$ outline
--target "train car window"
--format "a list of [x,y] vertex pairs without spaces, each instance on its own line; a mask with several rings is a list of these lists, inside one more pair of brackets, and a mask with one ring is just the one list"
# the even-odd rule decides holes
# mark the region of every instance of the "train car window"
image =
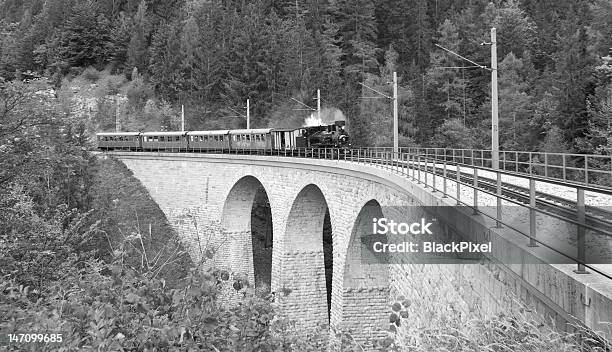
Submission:
[[220,139],[218,140],[223,141],[224,140],[223,135],[220,135],[219,137]]
[[180,136],[176,136],[175,141],[180,141]]
[[260,141],[260,135],[255,135],[255,139],[256,141]]
[[262,141],[265,141],[266,139],[266,135],[264,134],[262,134]]
[[214,138],[215,141],[219,141],[219,136],[217,135],[215,135]]
[[247,141],[250,141],[251,139],[251,135],[246,135],[247,139]]
[[164,142],[165,141],[165,137],[164,136],[160,136],[159,139],[160,142]]

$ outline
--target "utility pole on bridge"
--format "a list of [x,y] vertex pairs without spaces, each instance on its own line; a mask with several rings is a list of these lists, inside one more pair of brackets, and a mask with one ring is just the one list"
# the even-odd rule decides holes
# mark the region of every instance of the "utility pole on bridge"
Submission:
[[247,99],[246,102],[246,111],[247,127],[246,127],[248,131],[250,128],[250,99]]
[[399,142],[398,113],[398,92],[397,73],[393,71],[393,144],[394,142],[393,151],[394,155],[398,156],[399,150]]
[[491,42],[484,42],[480,45],[491,45],[491,68],[481,65],[454,52],[437,44],[434,45],[438,47],[474,65],[475,66],[463,66],[441,67],[442,68],[454,69],[475,68],[485,69],[491,71],[491,119],[492,125],[491,130],[492,134],[491,143],[491,152],[492,168],[495,170],[499,169],[499,129],[498,106],[497,58],[496,28],[491,28]]
[[393,151],[394,155],[398,155],[399,151],[399,145],[398,112],[398,92],[397,73],[393,71],[393,81],[388,83],[393,83],[393,97],[389,96],[375,89],[368,86],[361,82],[358,82],[360,85],[374,92],[380,96],[360,97],[363,99],[368,99],[385,98],[391,100],[393,103]]
[[496,32],[496,28],[491,28],[491,105],[492,129],[492,168],[496,170],[499,169],[499,128],[498,105],[498,93],[497,70],[497,53]]

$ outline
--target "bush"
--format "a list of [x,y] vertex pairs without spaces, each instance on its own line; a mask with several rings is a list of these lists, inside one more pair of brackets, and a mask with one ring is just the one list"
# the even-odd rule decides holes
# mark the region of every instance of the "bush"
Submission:
[[68,77],[66,77],[69,81],[76,77],[80,76],[83,72],[85,70],[81,67],[70,67],[66,75]]
[[90,66],[91,67],[86,68],[81,75],[81,77],[90,82],[95,83],[99,80],[101,76],[101,72]]
[[124,76],[116,75],[105,74],[98,80],[96,92],[95,91],[96,98],[105,98],[106,96],[119,94],[125,82]]
[[127,87],[126,93],[129,103],[133,108],[138,110],[142,110],[148,100],[154,97],[154,91],[152,87],[148,84],[144,82],[142,78],[139,77],[129,83]]

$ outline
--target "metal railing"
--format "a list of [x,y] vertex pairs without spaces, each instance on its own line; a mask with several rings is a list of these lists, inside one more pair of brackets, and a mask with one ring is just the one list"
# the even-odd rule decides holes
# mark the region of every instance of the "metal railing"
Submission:
[[[568,259],[577,265],[575,272],[581,274],[589,273],[588,269],[612,280],[612,275],[586,262],[586,231],[590,230],[606,236],[612,236],[611,231],[586,224],[585,190],[612,196],[612,190],[589,184],[571,183],[561,179],[541,177],[535,174],[516,173],[516,171],[494,170],[490,169],[490,160],[485,153],[469,153],[470,163],[466,154],[461,155],[455,151],[454,159],[448,157],[453,154],[437,154],[437,150],[432,150],[428,153],[424,149],[416,150],[402,149],[401,153],[393,153],[390,148],[367,148],[345,149],[321,148],[323,149],[303,148],[292,150],[270,150],[268,155],[312,158],[362,163],[384,169],[406,177],[436,192],[440,192],[443,198],[455,199],[456,204],[472,208],[474,212],[494,220],[497,227],[505,227],[523,236],[528,240],[527,245],[531,247],[543,246]],[[575,215],[571,218],[537,207],[536,188],[536,181],[562,185],[576,190]],[[574,254],[569,254],[550,243],[546,243],[538,237],[536,218],[538,213],[576,226],[576,250]],[[529,199],[527,204],[503,195],[502,175],[520,177],[529,180],[528,193],[524,196]],[[529,210],[529,229],[525,231],[505,221],[502,215],[502,200]],[[492,215],[479,211],[479,193],[495,196],[497,213]],[[485,178],[479,175],[479,170],[495,173],[495,189],[486,189],[480,186],[480,181]],[[470,201],[462,200],[461,187],[468,187],[474,191]],[[472,175],[472,182],[462,181],[463,170]],[[449,181],[455,184],[456,193],[451,195],[448,190]],[[450,171],[455,173],[455,179],[447,177]],[[435,178],[440,176],[441,180]]]
[[[612,155],[537,152],[515,151],[501,150],[499,154],[499,166],[501,170],[532,175],[536,175],[547,178],[603,187],[612,189]],[[477,149],[420,148],[400,148],[400,152],[417,155],[423,155],[441,161],[450,161],[463,164],[467,166],[476,166],[486,168],[492,168],[491,150]]]

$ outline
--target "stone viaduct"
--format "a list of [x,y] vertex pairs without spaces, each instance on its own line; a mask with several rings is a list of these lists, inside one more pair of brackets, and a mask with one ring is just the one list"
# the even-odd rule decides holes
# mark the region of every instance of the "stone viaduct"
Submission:
[[[196,154],[185,153],[109,152],[123,162],[143,184],[174,226],[193,259],[211,257],[214,264],[245,275],[252,284],[270,286],[282,311],[307,329],[323,323],[350,332],[359,343],[388,332],[392,301],[402,299],[405,311],[398,333],[405,334],[410,326],[423,327],[435,316],[448,311],[465,319],[528,307],[544,319],[553,320],[561,327],[578,322],[609,334],[603,321],[612,316],[611,287],[596,280],[586,284],[572,273],[573,266],[535,264],[539,258],[525,247],[524,263],[504,265],[494,259],[482,264],[367,264],[362,259],[360,237],[371,232],[372,218],[384,216],[392,206],[401,206],[405,209],[417,209],[422,206],[455,205],[450,200],[406,178],[373,166],[341,161],[260,156]],[[484,235],[499,247],[509,240],[503,229],[496,229],[488,219],[458,212],[447,225],[456,233]]]

